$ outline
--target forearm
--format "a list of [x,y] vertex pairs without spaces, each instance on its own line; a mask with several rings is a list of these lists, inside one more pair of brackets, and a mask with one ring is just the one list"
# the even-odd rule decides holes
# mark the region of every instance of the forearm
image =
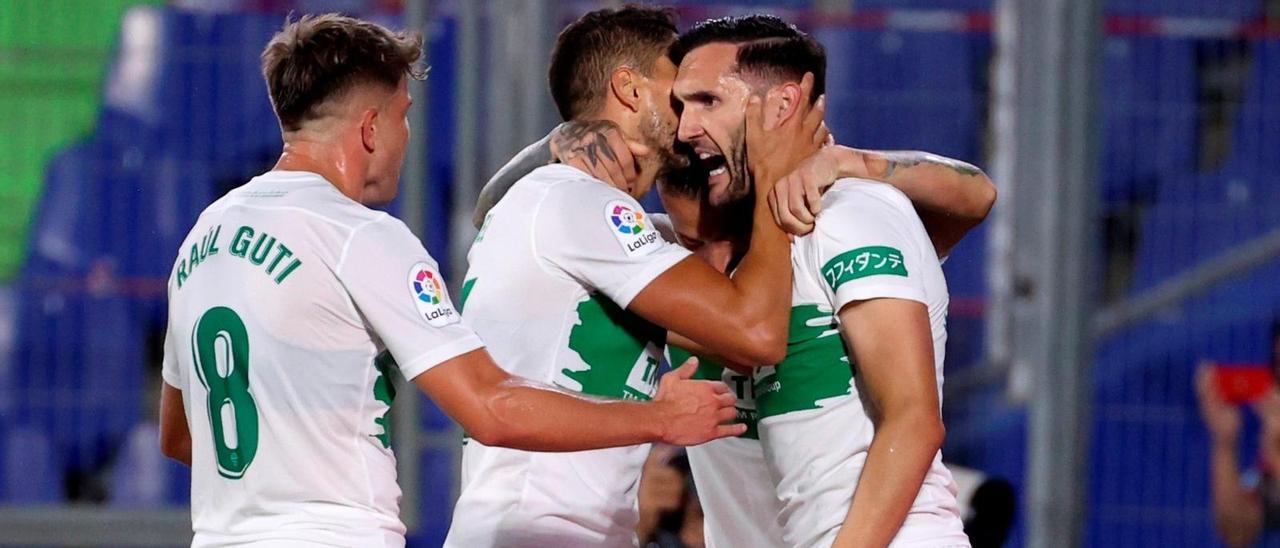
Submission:
[[864,176],[890,184],[901,191],[913,202],[941,255],[945,255],[966,233],[985,219],[996,199],[996,190],[992,181],[978,168],[967,163],[924,152],[906,151],[861,151],[842,147],[838,152],[838,172],[840,176]]
[[895,186],[922,208],[948,214],[956,217],[981,220],[985,217],[994,201],[996,191],[993,183],[982,170],[968,163],[920,151],[864,151],[866,155],[867,170],[877,179]]
[[887,546],[896,535],[920,489],[926,474],[942,443],[943,433],[940,419],[926,410],[898,418],[886,417],[878,426],[848,512],[834,545],[841,548]]
[[1220,443],[1214,442],[1211,452],[1211,471],[1213,514],[1217,528],[1223,542],[1229,546],[1244,546],[1254,541],[1262,528],[1262,511],[1256,501],[1252,500],[1247,492],[1240,484],[1240,475],[1235,448],[1229,443]]
[[790,256],[790,240],[775,222],[765,196],[757,196],[753,216],[750,247],[732,277],[737,305],[735,313],[736,318],[744,323],[740,335],[745,336],[763,337],[775,343],[777,354],[757,365],[770,365],[781,359],[785,352],[791,301],[792,271]]
[[488,212],[506,193],[516,182],[537,168],[547,164],[551,161],[552,157],[550,145],[551,133],[547,136],[523,149],[487,181],[479,194],[473,216],[473,223],[478,230],[481,226]]
[[[750,366],[739,364],[709,349],[674,331],[668,331],[667,344],[682,349],[703,360],[711,360],[726,368],[730,369],[741,375],[750,376],[754,368]],[[677,367],[681,364],[671,363],[672,367]]]
[[[486,400],[484,407],[490,418],[483,437],[471,432],[481,443],[531,451],[554,452],[577,451],[642,444],[661,440],[663,423],[658,406],[649,403],[595,398],[512,376],[501,383]],[[573,424],[590,425],[586,428],[566,428]]]

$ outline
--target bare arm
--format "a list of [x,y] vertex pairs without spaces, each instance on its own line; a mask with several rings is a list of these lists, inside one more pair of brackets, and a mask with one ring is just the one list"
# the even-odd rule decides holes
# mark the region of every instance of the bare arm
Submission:
[[778,222],[790,232],[802,235],[812,231],[814,220],[822,208],[821,195],[839,177],[854,177],[876,180],[893,185],[911,199],[940,257],[946,256],[965,235],[985,219],[996,199],[996,190],[993,183],[981,170],[967,163],[923,152],[892,152],[863,150],[840,146],[833,146],[824,149],[785,178],[774,189],[775,198],[780,204]]
[[[592,398],[511,375],[497,366],[485,350],[479,349],[453,358],[414,378],[413,382],[436,402],[476,440],[486,445],[545,452],[576,451],[625,446],[658,441],[679,445],[695,445],[709,440],[741,434],[745,426],[725,424],[736,417],[735,398],[723,383],[690,380],[697,366],[694,360],[660,379],[658,392],[652,403]],[[592,428],[565,428],[570,424],[588,424]]]
[[1211,452],[1210,456],[1212,503],[1215,526],[1222,542],[1229,546],[1245,546],[1254,542],[1261,533],[1263,526],[1263,510],[1260,502],[1247,491],[1241,483],[1236,446],[1241,426],[1240,410],[1220,397],[1213,382],[1211,366],[1203,365],[1197,370],[1196,387],[1202,415],[1210,434]]
[[775,182],[818,149],[813,136],[825,132],[822,121],[826,101],[821,99],[810,109],[807,100],[813,77],[806,75],[797,105],[791,115],[773,126],[764,119],[765,106],[760,98],[753,98],[748,106],[746,121],[746,144],[740,152],[751,156],[738,160],[737,165],[748,166],[756,184],[750,248],[731,278],[727,278],[698,257],[690,256],[659,276],[636,296],[628,308],[643,317],[685,337],[728,361],[746,366],[773,365],[785,357],[791,294],[790,239],[774,222],[768,201],[769,191]]
[[183,392],[164,381],[162,389],[160,411],[160,442],[162,454],[191,467],[191,439],[183,402]]
[[840,311],[841,330],[851,350],[874,412],[875,434],[848,513],[834,544],[838,547],[886,546],[896,535],[920,489],[926,474],[942,443],[945,434],[937,391],[932,342],[928,312],[924,304],[908,300],[883,298],[851,303]]
[[684,350],[695,356],[712,360],[721,365],[741,375],[750,376],[754,368],[732,362],[689,339],[673,331],[668,331],[667,344]]
[[996,187],[982,170],[968,163],[924,152],[914,151],[861,151],[865,158],[864,162],[873,177],[893,185],[912,199],[940,257],[945,256],[967,233],[985,219],[996,199]]

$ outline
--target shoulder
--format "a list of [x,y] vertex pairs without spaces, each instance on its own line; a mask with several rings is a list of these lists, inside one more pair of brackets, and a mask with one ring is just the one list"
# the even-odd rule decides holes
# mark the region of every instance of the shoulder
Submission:
[[894,210],[902,212],[915,212],[910,199],[898,189],[888,184],[864,179],[852,178],[844,178],[837,181],[823,197],[824,210],[833,208],[846,209]]
[[823,197],[823,210],[816,220],[816,232],[826,232],[865,229],[894,225],[915,226],[921,223],[912,203],[902,192],[888,184],[865,180],[848,178],[839,180]]
[[571,167],[559,165],[550,165],[537,169],[518,184],[517,188],[523,184],[534,194],[526,198],[536,200],[538,204],[526,204],[538,208],[540,215],[553,215],[560,217],[579,219],[585,216],[607,218],[614,216],[645,216],[639,203],[631,196],[607,183],[593,178],[583,172]]

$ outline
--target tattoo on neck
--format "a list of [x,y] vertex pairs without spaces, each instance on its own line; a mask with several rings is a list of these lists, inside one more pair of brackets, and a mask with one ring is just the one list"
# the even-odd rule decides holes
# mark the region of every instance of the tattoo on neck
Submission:
[[552,139],[554,148],[559,151],[560,161],[567,161],[582,156],[594,167],[598,167],[603,160],[607,160],[617,163],[618,157],[608,142],[608,132],[617,130],[617,125],[609,121],[599,120],[582,122],[575,121],[564,124],[555,134]]

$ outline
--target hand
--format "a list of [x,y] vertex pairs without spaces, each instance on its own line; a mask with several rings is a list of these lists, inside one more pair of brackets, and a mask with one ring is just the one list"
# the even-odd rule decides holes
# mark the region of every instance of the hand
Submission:
[[1203,363],[1196,370],[1196,388],[1202,416],[1208,430],[1213,441],[1218,444],[1234,444],[1238,438],[1242,422],[1240,409],[1223,400],[1217,390],[1211,365]]
[[775,102],[779,98],[772,94],[765,98],[753,96],[748,101],[745,123],[745,150],[747,157],[746,163],[758,193],[767,193],[783,175],[795,169],[801,161],[817,152],[828,140],[830,135],[823,120],[825,112],[825,96],[820,98],[810,107],[809,99],[813,85],[813,75],[807,72],[800,85],[802,91],[795,113],[776,127],[769,127],[765,114],[767,108],[769,112],[775,112],[778,107]]
[[553,160],[576,168],[625,192],[629,191],[631,183],[637,176],[635,157],[638,151],[631,151],[631,145],[623,136],[618,126],[612,122],[600,120],[596,121],[574,121],[563,123],[552,132],[550,147]]
[[718,381],[691,380],[697,368],[697,358],[690,358],[680,367],[668,373],[661,378],[654,404],[662,407],[664,430],[662,441],[669,444],[686,446],[699,444],[716,439],[740,435],[746,431],[746,424],[726,424],[736,419],[736,398],[727,385]]
[[804,161],[793,171],[780,180],[774,187],[769,196],[769,204],[774,215],[775,222],[786,231],[794,235],[802,236],[811,232],[815,226],[815,219],[822,208],[822,194],[840,176],[837,155],[841,150],[833,147],[826,147]]

